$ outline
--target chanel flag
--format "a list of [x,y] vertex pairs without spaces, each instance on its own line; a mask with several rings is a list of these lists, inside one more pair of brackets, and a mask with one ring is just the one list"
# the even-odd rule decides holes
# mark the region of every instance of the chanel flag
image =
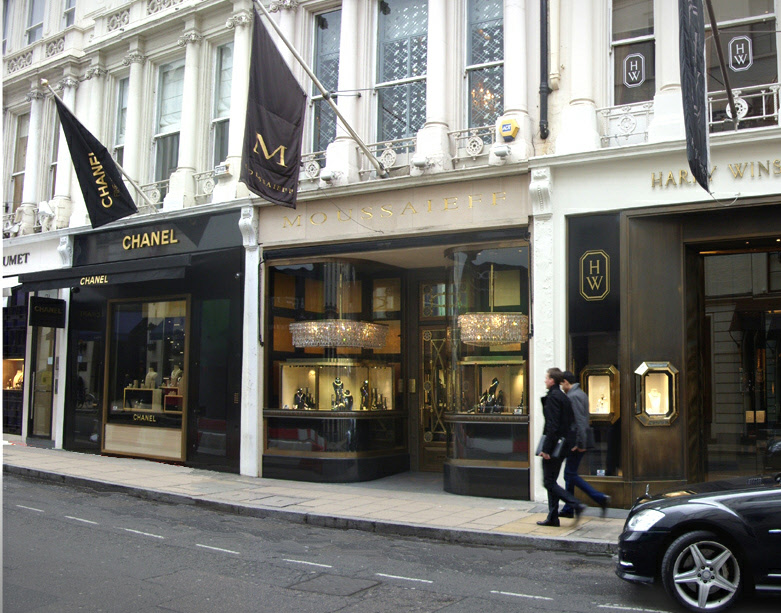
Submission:
[[295,208],[296,202],[306,100],[306,95],[291,72],[262,23],[258,13],[254,11],[254,33],[251,53],[249,87],[244,140],[240,178],[252,192],[275,204]]
[[710,193],[708,185],[708,161],[709,155],[707,109],[707,94],[705,84],[705,39],[702,0],[679,0],[679,46],[681,82],[688,161],[692,173],[698,184]]
[[137,212],[137,208],[124,183],[115,162],[107,150],[76,118],[58,97],[54,96],[63,132],[67,142],[76,174],[81,188],[92,227],[96,228]]

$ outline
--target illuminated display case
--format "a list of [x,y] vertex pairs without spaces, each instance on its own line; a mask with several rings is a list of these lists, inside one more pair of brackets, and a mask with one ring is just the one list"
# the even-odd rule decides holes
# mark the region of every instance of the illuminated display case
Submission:
[[455,406],[457,413],[489,414],[493,413],[528,414],[525,390],[525,378],[526,363],[523,358],[502,356],[482,356],[480,357],[468,357],[458,363],[460,388],[458,392],[458,400]]
[[620,403],[619,372],[613,365],[588,365],[582,371],[580,377],[582,390],[588,395],[589,403],[589,414],[591,422],[604,422],[615,423],[620,415],[619,407]]
[[636,418],[647,426],[668,426],[678,417],[677,399],[678,395],[678,371],[670,362],[644,362],[635,370],[636,380]]
[[341,411],[376,410],[394,410],[394,369],[392,365],[349,359],[334,359],[332,360],[292,360],[282,363],[280,367],[280,408],[294,410]]

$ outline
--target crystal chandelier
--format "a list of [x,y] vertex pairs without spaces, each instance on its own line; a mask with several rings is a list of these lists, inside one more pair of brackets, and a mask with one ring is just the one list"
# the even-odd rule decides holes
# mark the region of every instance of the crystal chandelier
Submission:
[[486,312],[475,312],[458,315],[458,323],[461,341],[466,344],[478,346],[485,346],[522,343],[528,341],[528,316],[518,313]]
[[461,341],[466,344],[485,347],[495,345],[501,345],[522,343],[528,341],[528,333],[529,325],[528,316],[515,312],[494,312],[494,265],[491,263],[489,281],[489,300],[490,312],[478,312],[466,313],[458,316],[458,324]]
[[388,329],[387,325],[344,319],[328,319],[324,320],[302,321],[289,324],[293,345],[297,347],[351,347],[371,349],[380,349],[385,345]]

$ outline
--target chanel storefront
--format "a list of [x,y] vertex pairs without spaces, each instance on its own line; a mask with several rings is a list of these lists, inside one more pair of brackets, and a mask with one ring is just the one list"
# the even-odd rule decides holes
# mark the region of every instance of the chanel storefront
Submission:
[[73,240],[73,267],[50,273],[23,275],[24,288],[68,288],[70,292],[64,435],[64,448],[171,461],[238,472],[239,462],[244,262],[238,212],[172,218],[146,225],[126,225],[119,229],[76,235]]
[[358,195],[300,200],[296,211],[273,207],[260,209],[260,242],[263,249],[265,369],[263,475],[280,478],[323,481],[361,481],[408,470],[442,472],[445,489],[456,493],[529,498],[528,330],[529,295],[528,177],[520,175],[459,183],[433,184]]

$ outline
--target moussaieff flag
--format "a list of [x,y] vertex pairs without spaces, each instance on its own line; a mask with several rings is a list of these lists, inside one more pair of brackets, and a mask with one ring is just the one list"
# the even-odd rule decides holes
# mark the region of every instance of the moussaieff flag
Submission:
[[121,174],[109,152],[76,118],[59,98],[54,96],[62,129],[68,145],[74,167],[81,189],[92,226],[95,228],[138,212],[136,206],[122,179]]
[[306,95],[286,63],[261,21],[258,12],[254,11],[254,30],[251,53],[249,86],[240,178],[251,192],[275,204],[295,208],[296,204],[306,101]]

